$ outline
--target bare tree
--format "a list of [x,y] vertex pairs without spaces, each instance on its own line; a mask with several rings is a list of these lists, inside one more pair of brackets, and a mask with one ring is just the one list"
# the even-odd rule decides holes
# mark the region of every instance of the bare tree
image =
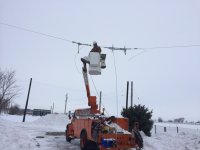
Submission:
[[4,110],[6,110],[9,106],[11,101],[16,97],[19,92],[19,89],[17,85],[16,84],[15,75],[15,71],[7,71],[3,72],[0,68],[0,113]]

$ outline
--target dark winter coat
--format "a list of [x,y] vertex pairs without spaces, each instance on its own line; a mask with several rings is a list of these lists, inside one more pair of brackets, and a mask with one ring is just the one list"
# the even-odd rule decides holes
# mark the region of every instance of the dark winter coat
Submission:
[[94,46],[91,51],[92,52],[97,52],[101,53],[101,48],[98,46]]

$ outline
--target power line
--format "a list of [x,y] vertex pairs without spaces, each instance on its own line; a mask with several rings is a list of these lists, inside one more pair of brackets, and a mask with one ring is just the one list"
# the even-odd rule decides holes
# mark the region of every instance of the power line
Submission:
[[[166,46],[159,46],[153,47],[139,48],[133,48],[136,49],[146,50],[155,49],[166,49],[179,48],[185,48],[196,47],[200,47],[200,44],[195,44],[197,45],[180,45]],[[132,47],[131,49],[133,49]]]
[[72,41],[70,40],[59,37],[44,33],[36,31],[21,27],[14,25],[9,24],[1,22],[0,23],[0,24],[14,28],[25,31],[30,32],[41,35],[48,37],[49,37],[61,40],[72,43]]
[[115,71],[115,80],[116,84],[115,88],[116,92],[115,90],[116,94],[116,98],[117,112],[117,117],[118,115],[118,80],[117,73],[116,62],[114,52],[113,53],[113,58]]
[[74,57],[74,64],[78,73],[81,74],[81,73],[78,68],[76,61],[76,58],[78,53],[76,53]]
[[40,35],[52,38],[59,40],[61,40],[69,43],[76,44],[78,47],[78,52],[79,54],[80,46],[92,46],[89,44],[87,44],[74,41],[63,38],[48,34],[36,31],[22,27],[14,25],[8,24],[9,23],[0,22],[0,24],[6,26],[11,27],[16,29],[21,30],[28,32],[34,33]]
[[[90,76],[90,77],[92,81],[94,87],[97,95],[100,100],[100,96],[95,84],[91,75]],[[104,108],[105,108],[106,108],[103,103],[102,101],[101,103]],[[105,111],[107,114],[108,116],[109,114],[106,109],[105,110]]]
[[144,49],[143,48],[143,52],[142,50],[141,52],[136,54],[128,59],[128,61],[130,61],[134,58],[148,51]]
[[[110,46],[112,47],[101,46],[104,48],[114,51],[124,51],[125,55],[127,51],[138,50],[143,50],[160,49],[164,49],[181,48],[185,48],[196,47],[200,47],[200,44],[193,44],[191,45],[180,45],[164,46],[147,47],[140,47],[126,48],[125,46],[123,47],[118,47]],[[79,45],[78,46],[78,53],[79,51],[79,47],[83,45],[86,46],[92,46],[89,44],[87,44],[74,41],[63,38],[56,36],[40,32],[29,29],[22,27],[14,25],[13,25],[6,23],[0,21],[0,24],[6,26],[21,30],[37,34],[48,37],[64,41],[70,43]]]

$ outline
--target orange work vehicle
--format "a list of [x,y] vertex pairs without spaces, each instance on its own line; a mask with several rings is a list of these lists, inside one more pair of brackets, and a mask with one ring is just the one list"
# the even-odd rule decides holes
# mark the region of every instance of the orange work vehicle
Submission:
[[[69,123],[66,127],[66,139],[69,143],[72,139],[79,138],[80,138],[80,146],[81,150],[107,150],[105,149],[114,150],[118,150],[137,147],[137,145],[134,136],[129,132],[128,131],[128,119],[126,118],[117,118],[113,116],[109,117],[107,117],[103,114],[101,114],[101,110],[98,109],[98,106],[96,102],[96,96],[92,96],[90,95],[90,91],[87,72],[86,62],[83,61],[83,66],[82,71],[86,88],[88,101],[88,106],[90,106],[90,108],[82,109],[76,109],[72,117],[71,123]],[[104,55],[104,60],[105,58],[105,53]],[[98,54],[101,55],[103,54]]]

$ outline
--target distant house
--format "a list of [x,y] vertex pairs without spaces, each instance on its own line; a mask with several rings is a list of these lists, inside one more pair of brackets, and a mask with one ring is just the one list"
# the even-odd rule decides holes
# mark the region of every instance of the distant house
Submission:
[[51,114],[51,110],[37,109],[33,109],[33,116],[43,116],[49,114]]
[[174,122],[177,123],[183,123],[184,122],[184,118],[183,117],[181,118],[174,119]]
[[29,109],[28,108],[26,114],[32,115],[33,114],[33,110]]

